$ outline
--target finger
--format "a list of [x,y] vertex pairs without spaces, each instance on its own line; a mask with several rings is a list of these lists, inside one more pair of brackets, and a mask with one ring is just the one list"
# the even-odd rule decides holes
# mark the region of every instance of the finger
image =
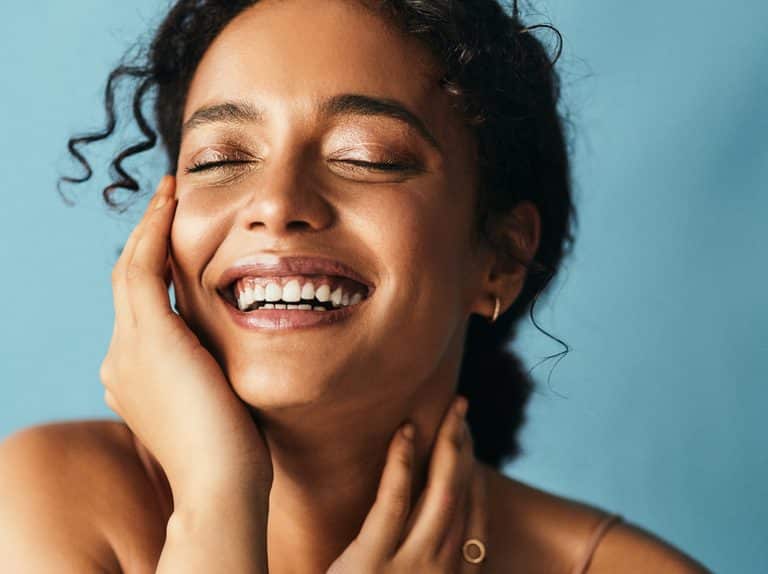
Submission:
[[164,176],[158,184],[154,198],[150,202],[142,218],[130,234],[112,271],[113,300],[115,317],[116,322],[123,322],[132,323],[134,319],[132,309],[128,301],[125,281],[127,268],[132,258],[137,243],[143,231],[144,224],[153,211],[152,206],[156,204],[156,199],[169,193],[169,188],[173,189],[171,176]]
[[113,331],[109,346],[102,362],[99,368],[99,378],[103,386],[107,389],[109,389],[113,383],[113,349],[117,346],[118,326],[115,320],[113,323]]
[[173,178],[166,175],[166,180],[170,181],[153,200],[150,211],[142,226],[126,268],[126,285],[130,286],[128,292],[129,300],[135,315],[150,319],[162,316],[162,311],[171,311],[167,285],[165,279],[168,263],[168,246],[172,220],[176,203],[173,194]]
[[462,423],[464,435],[460,457],[458,473],[460,477],[458,488],[460,489],[459,502],[453,513],[448,519],[447,531],[438,551],[438,562],[446,568],[454,568],[459,561],[467,527],[470,509],[470,493],[472,485],[474,462],[474,449],[468,425],[464,420]]
[[106,388],[104,395],[104,401],[110,409],[122,418],[122,416],[120,413],[120,409],[116,399],[110,390]]
[[394,554],[401,539],[410,510],[411,502],[412,473],[414,464],[414,454],[413,435],[407,436],[408,428],[415,434],[413,424],[400,428],[390,446],[375,502],[365,520],[357,539],[366,549],[366,554],[372,557],[376,563],[390,557]]
[[469,484],[465,484],[460,495],[459,503],[451,517],[448,519],[447,530],[438,550],[435,561],[447,571],[453,572],[457,571],[456,565],[460,564],[461,556],[461,547],[464,540],[464,535],[468,519],[469,509]]
[[[437,450],[437,445],[441,439],[441,430],[445,429],[446,425],[450,422],[449,416],[457,403],[458,395],[446,411],[437,434],[435,438],[430,463],[431,468],[428,469],[428,476],[434,476],[436,472],[435,467],[435,457]],[[417,502],[415,507],[410,516],[406,529],[410,533],[413,529],[415,523],[424,513],[423,508],[427,499],[428,485],[426,485]]]
[[163,275],[165,284],[167,289],[169,288],[172,282],[173,275],[170,256],[166,259],[166,263]]
[[170,302],[173,313],[179,316],[178,301],[178,295],[175,287],[173,283],[173,275],[172,254],[169,253],[166,270],[164,276],[165,290],[169,295],[169,301],[171,297],[170,291],[173,287],[173,301]]
[[463,476],[462,467],[462,448],[466,448],[466,439],[464,427],[464,414],[467,406],[466,398],[460,396],[453,401],[445,416],[437,436],[430,463],[428,481],[418,513],[414,518],[413,528],[409,533],[403,545],[403,551],[407,553],[415,552],[436,554],[449,527],[449,523],[461,501]]
[[148,204],[141,218],[130,234],[115,265],[116,270],[123,272],[132,258],[137,243],[142,233],[146,221],[153,215],[155,206],[160,197],[167,197],[168,194],[174,192],[174,176],[164,175],[158,183],[153,197]]
[[139,232],[131,253],[128,253],[128,266],[138,263],[152,265],[152,271],[162,275],[165,271],[167,243],[163,240],[168,238],[170,230],[170,216],[174,202],[175,178],[171,176],[164,176],[159,185],[156,193],[149,205],[141,222]]
[[461,546],[459,550],[461,553],[464,543],[468,540],[474,539],[479,541],[484,545],[482,549],[473,544],[468,546],[467,553],[471,559],[479,560],[477,563],[468,563],[462,558],[463,567],[462,574],[476,574],[485,560],[484,552],[488,550],[487,545],[487,495],[485,474],[481,465],[475,461],[470,489],[469,514],[463,540],[460,541]]

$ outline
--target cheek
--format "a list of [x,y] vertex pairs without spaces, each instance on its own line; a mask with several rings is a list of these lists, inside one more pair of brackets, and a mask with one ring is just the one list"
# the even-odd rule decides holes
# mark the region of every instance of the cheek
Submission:
[[411,295],[421,295],[426,289],[433,298],[447,304],[457,295],[466,276],[469,240],[469,215],[464,207],[446,199],[402,202],[399,207],[390,211],[391,217],[382,232],[386,245],[382,248],[397,280],[416,292]]
[[203,271],[223,239],[223,222],[218,218],[213,218],[209,215],[216,212],[206,210],[189,196],[180,196],[171,230],[171,250],[175,273],[175,287],[180,306],[186,301],[193,301],[199,284],[199,279]]
[[213,204],[206,194],[180,192],[179,198],[171,231],[171,243],[173,250],[174,258],[182,269],[199,273],[223,239],[225,234],[225,218],[221,215],[224,211],[221,205]]
[[390,209],[377,227],[378,257],[387,269],[386,279],[379,311],[385,314],[381,319],[385,327],[381,332],[387,339],[380,347],[385,350],[382,366],[389,376],[426,378],[453,349],[452,345],[465,325],[469,254],[468,249],[469,215],[461,205],[444,200],[439,201],[420,198],[401,202]]

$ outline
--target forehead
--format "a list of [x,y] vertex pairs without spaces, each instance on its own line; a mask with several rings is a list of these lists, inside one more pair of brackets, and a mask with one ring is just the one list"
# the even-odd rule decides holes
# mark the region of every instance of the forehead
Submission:
[[418,113],[425,122],[439,132],[449,110],[448,96],[439,89],[438,82],[440,72],[428,49],[415,39],[402,34],[380,16],[355,0],[262,0],[233,19],[212,43],[198,66],[190,86],[184,113],[185,120],[199,106],[232,99],[257,100],[268,110],[287,106],[308,114],[318,100],[340,93],[357,93],[399,100]]

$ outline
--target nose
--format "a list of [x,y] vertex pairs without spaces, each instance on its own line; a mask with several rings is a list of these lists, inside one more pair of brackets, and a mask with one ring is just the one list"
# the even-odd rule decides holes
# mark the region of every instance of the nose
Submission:
[[262,169],[260,176],[256,178],[253,189],[249,191],[247,203],[238,211],[239,227],[251,232],[260,231],[276,238],[281,238],[296,232],[319,231],[331,225],[334,215],[332,207],[323,195],[319,186],[313,184],[309,169],[303,168],[298,161],[274,163],[267,162]]

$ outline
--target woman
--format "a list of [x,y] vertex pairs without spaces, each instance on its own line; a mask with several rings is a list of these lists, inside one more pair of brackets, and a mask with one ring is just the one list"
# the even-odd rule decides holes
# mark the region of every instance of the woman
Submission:
[[[531,384],[504,348],[521,316],[550,281],[571,240],[568,163],[557,105],[557,81],[545,50],[515,14],[506,15],[494,0],[447,3],[439,1],[179,0],[158,29],[144,66],[118,68],[110,78],[107,105],[111,119],[114,82],[126,75],[139,79],[133,113],[148,140],[126,150],[113,162],[120,179],[104,191],[113,206],[115,190],[139,188],[120,166],[126,157],[155,146],[155,133],[141,114],[144,97],[156,87],[155,119],[170,166],[113,270],[115,328],[101,371],[106,403],[126,422],[86,421],[27,429],[5,441],[0,452],[3,490],[17,495],[0,509],[0,568],[12,572],[328,572],[332,573],[527,572],[704,572],[704,568],[669,545],[610,513],[536,489],[500,475],[501,463],[518,453],[516,437]],[[106,138],[115,129],[112,121],[104,133],[73,140],[69,148],[82,160],[74,144]],[[172,283],[177,314],[168,300]]]

